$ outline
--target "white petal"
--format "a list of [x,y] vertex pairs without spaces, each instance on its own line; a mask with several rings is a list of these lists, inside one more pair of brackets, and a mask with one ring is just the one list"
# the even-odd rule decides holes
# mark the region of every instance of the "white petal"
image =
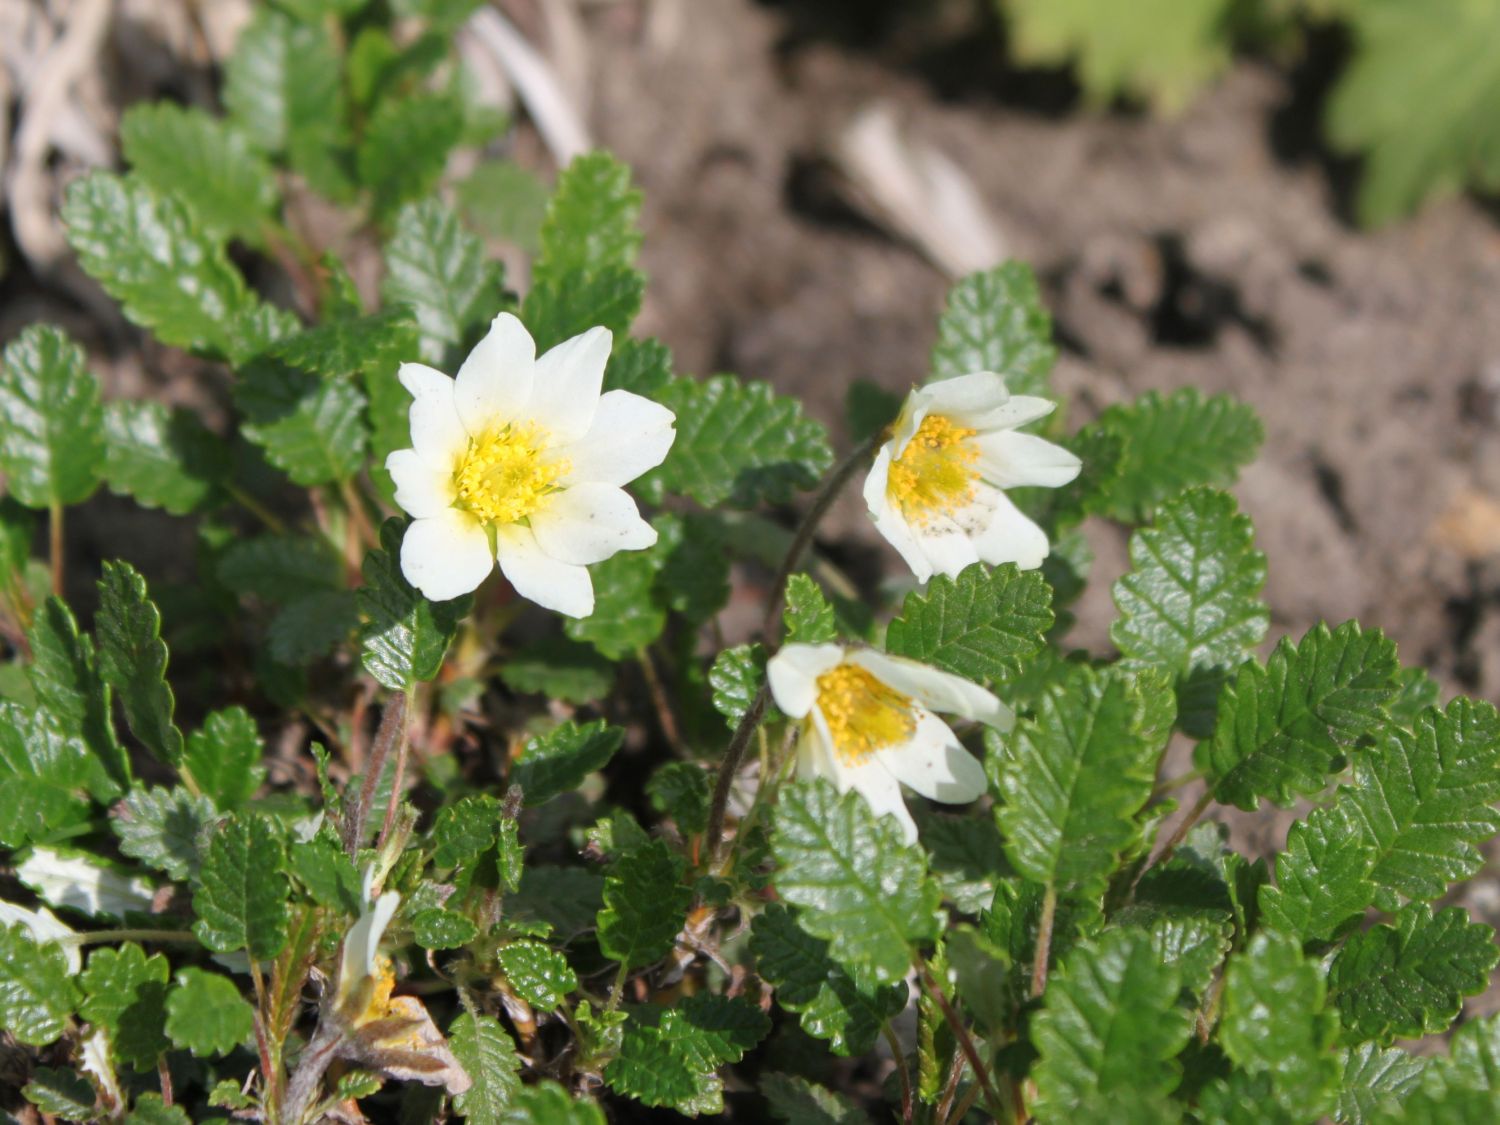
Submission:
[[600,562],[623,550],[639,550],[653,545],[658,537],[655,529],[641,518],[634,500],[615,485],[584,482],[549,496],[543,507],[531,515],[530,524],[538,545],[543,552],[565,563],[584,565]]
[[1011,429],[1026,425],[1052,413],[1057,406],[1052,400],[1031,396],[1013,396],[1003,404],[988,411],[967,414],[960,420],[962,425],[984,431]]
[[468,435],[460,419],[455,405],[453,380],[436,369],[417,363],[403,363],[399,369],[398,378],[414,399],[408,412],[413,447],[420,456],[438,466],[451,467],[453,460],[467,445]]
[[935,513],[924,524],[907,526],[929,567],[929,575],[934,572],[953,578],[966,567],[979,560],[979,556],[968,531],[950,516]]
[[917,839],[916,826],[907,809],[897,779],[880,760],[881,753],[877,752],[858,765],[849,765],[835,754],[829,759],[835,774],[835,783],[841,793],[853,789],[860,793],[877,817],[888,815],[894,816],[900,824],[906,844],[915,843]]
[[972,525],[973,547],[979,558],[992,566],[1012,561],[1022,570],[1040,567],[1050,550],[1045,532],[1027,516],[1000,490],[981,485],[976,491],[976,503],[968,510],[958,513],[958,518]]
[[985,688],[964,678],[918,662],[867,649],[850,652],[848,660],[864,668],[888,686],[933,710],[957,715],[1007,729],[1014,719],[1011,711]]
[[493,568],[494,559],[486,532],[469,513],[450,508],[435,516],[415,520],[407,529],[401,545],[401,569],[408,582],[433,601],[445,601],[474,591]]
[[390,452],[384,465],[395,483],[395,502],[408,514],[418,519],[435,516],[452,506],[454,497],[452,469],[441,467],[423,458],[413,448]]
[[522,416],[532,393],[535,358],[535,346],[531,336],[516,316],[506,312],[495,317],[487,334],[470,353],[460,368],[455,381],[455,401],[459,415],[468,432],[476,436],[484,431]]
[[602,395],[588,431],[578,440],[557,450],[555,455],[568,461],[568,468],[560,479],[564,483],[591,481],[622,485],[661,463],[665,458],[675,438],[675,415],[666,407],[628,391],[614,390]]
[[528,416],[551,433],[554,444],[570,443],[583,436],[590,428],[599,402],[604,372],[612,345],[612,335],[607,328],[595,327],[554,347],[536,361],[533,391],[527,407]]
[[898,780],[927,798],[951,804],[964,804],[977,799],[987,788],[985,772],[980,762],[962,746],[946,723],[929,713],[923,711],[912,739],[906,745],[880,752],[881,761]]
[[375,903],[366,907],[346,935],[341,956],[340,987],[346,991],[359,978],[373,976],[377,970],[376,960],[379,944],[399,904],[401,895],[394,891],[387,891]]
[[915,393],[928,404],[931,413],[947,416],[981,414],[995,409],[1005,404],[1010,397],[1003,376],[992,372],[982,371],[926,384]]
[[863,495],[876,529],[901,556],[913,573],[919,583],[925,583],[931,578],[933,570],[912,529],[900,511],[889,499],[887,491],[892,444],[888,443],[879,452],[864,485]]
[[767,667],[767,681],[774,701],[783,714],[796,719],[804,718],[814,706],[818,692],[816,679],[842,662],[845,652],[842,646],[830,644],[814,645],[794,643],[787,645],[769,660]]
[[973,440],[979,451],[978,467],[984,480],[999,488],[1029,486],[1058,487],[1071,481],[1078,475],[1082,463],[1076,455],[1058,445],[1032,434],[1003,430],[979,435]]
[[500,569],[521,596],[545,608],[576,618],[587,617],[594,611],[594,595],[590,575],[585,567],[560,561],[542,551],[531,528],[513,524],[495,529]]
[[825,737],[826,725],[814,722],[804,725],[798,736],[797,752],[797,777],[801,780],[815,780],[820,778],[836,784],[836,776],[832,760],[835,753]]

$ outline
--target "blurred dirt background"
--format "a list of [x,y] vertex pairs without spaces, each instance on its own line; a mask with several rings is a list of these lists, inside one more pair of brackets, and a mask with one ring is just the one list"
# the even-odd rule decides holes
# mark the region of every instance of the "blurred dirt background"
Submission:
[[[666,340],[684,371],[733,370],[802,397],[842,442],[844,394],[855,377],[899,392],[922,378],[950,275],[1004,256],[1030,261],[1041,276],[1063,354],[1053,381],[1077,423],[1143,390],[1191,385],[1249,400],[1266,421],[1266,448],[1236,489],[1269,558],[1273,637],[1354,616],[1396,638],[1405,662],[1427,665],[1446,689],[1500,700],[1500,234],[1496,210],[1470,198],[1450,198],[1387,230],[1360,232],[1347,219],[1348,190],[1358,170],[1321,147],[1317,113],[1344,44],[1316,36],[1306,57],[1279,65],[1248,58],[1176,120],[1156,120],[1126,109],[1085,113],[1066,74],[1006,70],[1000,23],[980,0],[506,0],[496,6],[549,63],[590,138],[630,162],[645,193],[643,261],[651,280],[639,330]],[[72,273],[61,248],[19,248],[15,213],[2,246],[10,266],[0,287],[0,342],[34,319],[56,319],[89,343],[112,394],[156,394],[211,410],[216,396],[178,356],[142,353],[136,335]],[[97,88],[102,121],[136,98],[173,96],[212,105],[214,63],[232,39],[239,1],[198,5],[199,26],[172,24],[155,0],[120,0]],[[190,555],[173,522],[102,494],[77,517],[70,534],[84,574],[111,554]],[[1106,652],[1110,583],[1125,567],[1125,535],[1102,522],[1087,529],[1098,560],[1073,640]],[[886,158],[926,168],[943,193],[893,198],[851,153],[851,128],[878,120]],[[851,497],[827,524],[825,540],[849,558],[885,550]],[[0,54],[22,78],[46,53],[23,39],[26,0],[0,2]],[[110,163],[115,138],[78,121],[47,167]],[[509,151],[524,165],[550,176],[557,147],[521,108]],[[1491,922],[1500,918],[1500,892],[1481,880],[1471,905]],[[1251,846],[1279,845],[1284,819],[1265,818],[1247,836]],[[27,142],[0,119],[18,160]],[[72,0],[75,14],[111,4]],[[10,107],[17,91],[0,89],[0,110]]]

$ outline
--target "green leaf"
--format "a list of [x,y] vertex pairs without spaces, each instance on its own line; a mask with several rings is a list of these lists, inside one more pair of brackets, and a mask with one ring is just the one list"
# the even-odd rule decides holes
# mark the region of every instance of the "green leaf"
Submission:
[[497,959],[511,989],[535,1009],[552,1012],[563,1003],[567,995],[578,987],[577,977],[563,954],[539,942],[526,940],[511,942],[499,950]]
[[1400,693],[1388,710],[1392,722],[1408,730],[1412,729],[1418,718],[1428,707],[1441,707],[1441,687],[1423,668],[1403,668],[1398,678]]
[[124,155],[134,173],[162,195],[178,195],[197,218],[203,230],[212,236],[239,238],[256,245],[262,241],[265,223],[279,199],[273,170],[244,137],[225,122],[198,109],[164,102],[134,104],[120,122],[120,139]]
[[541,251],[532,268],[535,279],[564,285],[578,276],[632,265],[641,240],[637,225],[642,195],[630,185],[630,169],[607,152],[598,151],[576,157],[560,175],[557,187],[550,199],[540,233]]
[[713,690],[712,700],[714,708],[725,718],[730,729],[736,728],[764,683],[767,658],[763,646],[757,643],[737,646],[722,650],[715,659],[709,673],[709,682]]
[[158,402],[115,401],[106,405],[104,412],[104,478],[111,492],[132,497],[142,507],[164,510],[173,515],[184,516],[205,507],[229,472],[229,455],[223,443],[200,422],[192,412],[180,407],[169,408]]
[[18,923],[0,927],[0,1024],[20,1042],[38,1048],[54,1042],[63,1034],[80,998],[78,986],[69,972],[67,958],[60,946],[53,942],[38,944],[25,924]]
[[996,814],[1012,866],[1030,880],[1062,889],[1095,889],[1114,872],[1122,854],[1139,840],[1141,829],[1136,818],[1151,794],[1159,744],[1143,735],[1144,708],[1137,687],[1123,676],[1096,673],[1085,665],[1072,666],[1063,682],[1049,687],[1038,700],[1035,717],[1018,723],[993,765],[1004,802]]
[[608,268],[595,273],[561,282],[535,281],[523,302],[521,317],[534,339],[539,351],[544,351],[595,326],[605,327],[618,336],[624,336],[640,309],[645,289],[645,277],[634,269]]
[[590,644],[607,659],[617,662],[645,647],[661,635],[666,623],[666,611],[654,601],[653,591],[663,561],[660,552],[653,550],[623,551],[589,568],[595,594],[595,609],[589,617],[568,618],[563,625],[568,638]]
[[771,1021],[758,1007],[745,999],[709,993],[696,993],[685,998],[673,1014],[691,1026],[697,1033],[694,1044],[699,1065],[706,1070],[741,1061],[771,1030]]
[[504,1125],[607,1125],[604,1115],[595,1102],[584,1099],[575,1099],[559,1084],[549,1079],[544,1079],[536,1084],[519,1086],[503,1117]]
[[710,774],[700,766],[689,762],[669,762],[658,769],[647,783],[646,790],[653,808],[674,822],[679,833],[685,836],[697,835],[705,831],[708,824],[711,783]]
[[581,868],[538,864],[526,866],[522,875],[518,892],[506,900],[507,909],[518,917],[532,919],[552,926],[556,939],[566,941],[593,927],[602,902],[604,879],[595,873]]
[[775,1117],[789,1125],[869,1125],[870,1119],[850,1098],[812,1083],[800,1076],[772,1072],[760,1078],[760,1090]]
[[41,1066],[36,1068],[21,1092],[30,1103],[46,1114],[69,1121],[94,1121],[102,1115],[97,1108],[97,1095],[92,1083],[75,1071]]
[[510,782],[522,786],[527,806],[539,805],[562,793],[576,789],[588,774],[604,767],[623,744],[625,731],[602,720],[586,724],[564,723],[545,735],[529,740],[512,769]]
[[1400,1105],[1421,1083],[1425,1068],[1424,1061],[1399,1048],[1385,1049],[1371,1042],[1342,1052],[1343,1072],[1334,1120],[1352,1125],[1365,1125],[1382,1115],[1396,1116]]
[[1153,526],[1137,530],[1130,539],[1131,570],[1115,583],[1112,595],[1121,615],[1110,627],[1110,637],[1125,658],[1124,667],[1157,666],[1176,676],[1180,720],[1185,730],[1197,737],[1210,735],[1219,692],[1228,676],[1265,637],[1271,614],[1259,596],[1266,577],[1265,556],[1253,546],[1253,527],[1228,494],[1208,489],[1193,489],[1159,508]]
[[1397,914],[1395,927],[1383,924],[1350,938],[1331,962],[1328,977],[1329,1002],[1340,1012],[1346,1043],[1373,1040],[1387,1046],[1394,1037],[1419,1038],[1424,1034],[1445,1030],[1459,1013],[1464,997],[1484,992],[1499,954],[1492,927],[1470,922],[1462,908],[1450,907],[1435,915],[1426,903],[1413,903]]
[[327,21],[299,22],[271,8],[262,8],[239,36],[225,67],[224,102],[232,122],[266,153],[285,154],[293,167],[304,175],[314,190],[337,199],[349,194],[348,175],[339,160],[347,132],[339,53]]
[[940,890],[927,876],[925,857],[919,848],[905,844],[902,829],[893,817],[877,817],[862,796],[852,789],[841,797],[829,782],[820,780],[784,786],[775,809],[772,846],[778,865],[774,885],[784,901],[801,908],[799,923],[811,934],[829,940],[829,955],[861,980],[888,983],[904,978],[911,964],[911,945],[935,936]]
[[626,1026],[619,1053],[607,1066],[604,1079],[614,1091],[648,1106],[670,1106],[685,1114],[697,1116],[691,1105],[704,1092],[703,1073],[695,1065],[693,1032],[675,1012],[655,1010],[657,1025],[632,1020]]
[[137,1096],[133,1110],[124,1120],[126,1125],[192,1125],[192,1120],[182,1108],[174,1105],[168,1106],[161,1095],[152,1093],[144,1093]]
[[236,360],[249,358],[241,320],[256,307],[241,275],[230,262],[222,244],[202,231],[180,201],[159,194],[140,179],[96,172],[69,185],[62,211],[69,241],[85,270],[122,304],[126,318],[152,332],[163,343]]
[[178,986],[168,994],[165,1030],[174,1045],[199,1057],[226,1055],[252,1037],[254,1010],[242,997],[234,982],[222,975],[195,968],[186,968],[177,973]]
[[95,768],[82,739],[65,733],[50,713],[6,701],[0,703],[0,846],[15,848],[29,842],[47,840],[81,831],[89,820],[90,806],[86,793]]
[[1111,1105],[1117,1107],[1110,1120],[1157,1121],[1166,1095],[1176,1088],[1182,1071],[1175,1059],[1188,1041],[1193,1022],[1192,1013],[1176,1004],[1181,982],[1177,968],[1162,961],[1150,936],[1135,930],[1113,930],[1095,942],[1075,947],[1048,981],[1041,1011],[1033,1018],[1031,1034],[1039,1056],[1032,1075],[1037,1087],[1037,1114],[1057,1120],[1087,1120]]
[[1216,799],[1251,812],[1264,797],[1285,808],[1298,795],[1314,794],[1324,787],[1327,775],[1341,767],[1345,751],[1381,724],[1386,706],[1395,699],[1398,668],[1395,646],[1378,631],[1364,631],[1352,620],[1331,631],[1321,622],[1295,643],[1284,637],[1263,669],[1255,662],[1247,662],[1223,692],[1212,741],[1199,744],[1194,760],[1207,776]]
[[506,1119],[506,1110],[520,1089],[519,1063],[511,1037],[495,1019],[463,1011],[455,1018],[448,1031],[451,1050],[474,1084],[467,1090],[453,1099],[454,1110],[475,1125],[498,1125]]
[[1311,1121],[1330,1110],[1339,1072],[1338,1057],[1329,1050],[1336,1030],[1336,1017],[1324,1008],[1325,984],[1318,967],[1303,958],[1298,941],[1283,935],[1257,934],[1247,949],[1231,957],[1226,973],[1218,1035],[1221,1046],[1234,1064],[1251,1073],[1269,1075],[1277,1105],[1298,1120]]
[[318,905],[349,915],[358,915],[361,907],[361,876],[351,860],[333,841],[323,836],[310,841],[291,843],[288,854],[288,869],[305,888]]
[[181,787],[171,789],[153,788],[134,789],[122,802],[112,819],[112,826],[120,841],[121,852],[167,874],[175,881],[184,882],[196,877],[200,862],[196,842],[204,827],[219,814],[211,800]]
[[931,854],[932,871],[947,897],[964,913],[977,914],[990,906],[997,881],[1011,874],[1009,862],[1005,858],[1002,839],[992,818],[984,817],[953,816],[931,813],[918,817],[921,841]]
[[468,613],[472,600],[469,595],[438,603],[430,602],[406,582],[399,565],[400,542],[404,531],[403,520],[387,520],[380,530],[381,549],[368,552],[363,565],[364,585],[357,591],[359,607],[366,621],[361,629],[362,661],[367,672],[391,691],[405,691],[437,675],[460,620]]
[[1344,6],[1356,50],[1327,106],[1326,126],[1331,143],[1341,151],[1366,157],[1356,209],[1361,223],[1375,226],[1403,216],[1432,195],[1449,194],[1468,186],[1493,191],[1500,182],[1500,151],[1496,144],[1494,108],[1500,95],[1500,67],[1483,46],[1500,34],[1500,4],[1449,0],[1420,4],[1370,0]]
[[315,590],[335,590],[342,586],[342,559],[325,538],[311,536],[264,535],[232,541],[220,556],[217,568],[218,579],[237,594],[254,596],[278,604],[290,603]]
[[787,582],[783,615],[786,633],[786,643],[823,644],[834,641],[837,636],[833,608],[824,595],[817,582],[805,574],[792,574]]
[[1261,887],[1258,900],[1265,927],[1308,940],[1327,940],[1374,901],[1377,889],[1368,877],[1375,860],[1375,851],[1336,809],[1322,808],[1314,810],[1305,821],[1296,822],[1288,832],[1286,850],[1276,858],[1276,887]]
[[614,682],[614,665],[590,647],[556,635],[528,645],[513,653],[499,670],[500,678],[512,691],[537,694],[574,704],[590,703],[607,696]]
[[677,934],[681,931],[693,893],[682,881],[684,863],[662,841],[656,841],[621,857],[608,871],[603,888],[603,908],[598,915],[598,942],[603,955],[631,969],[652,963],[666,956],[674,946]]
[[275,957],[285,945],[289,923],[288,905],[289,885],[285,873],[285,850],[280,838],[265,818],[253,816],[231,817],[209,828],[205,834],[200,884],[192,902],[198,919],[193,931],[207,948],[223,954],[244,948],[257,962]]
[[1482,1019],[1473,1019],[1466,1022],[1452,1034],[1447,1059],[1432,1059],[1426,1074],[1425,1085],[1439,1092],[1457,1086],[1493,1091],[1500,1080],[1500,1016],[1491,1015]]
[[183,762],[199,787],[222,810],[233,811],[248,801],[259,787],[265,772],[260,763],[263,752],[263,745],[253,720],[242,707],[232,707],[208,714],[202,728],[187,739]]
[[1339,790],[1337,806],[1375,851],[1370,878],[1382,889],[1375,900],[1385,909],[1394,909],[1396,893],[1412,900],[1438,899],[1450,884],[1475,875],[1484,863],[1478,846],[1500,831],[1500,814],[1492,807],[1500,797],[1500,716],[1490,704],[1458,698],[1444,711],[1429,709],[1416,719],[1410,732],[1389,726],[1380,732],[1374,747],[1355,756],[1353,783]]
[[672,354],[666,346],[654,338],[644,339],[631,337],[616,340],[606,368],[603,386],[604,391],[621,389],[654,399],[671,381],[673,368]]
[[660,536],[653,551],[662,561],[654,583],[654,596],[659,603],[680,614],[692,624],[706,623],[724,608],[730,597],[730,560],[723,523],[715,517],[689,513],[682,515],[668,513],[657,516],[652,522]]
[[365,418],[366,398],[353,380],[324,379],[272,362],[258,362],[245,372],[235,389],[235,400],[246,418],[240,429],[246,438],[262,449],[268,461],[287,474],[294,483],[306,487],[345,481],[364,466],[368,440]]
[[[357,304],[349,313],[302,330],[277,341],[269,351],[271,357],[304,372],[337,380],[346,379],[356,372],[369,372],[373,364],[399,386],[396,373],[402,352],[415,348],[414,323],[404,306],[388,309],[369,315],[359,315]],[[400,416],[406,421],[404,406]]]
[[282,608],[271,621],[266,633],[266,639],[271,657],[280,664],[293,667],[308,665],[326,656],[357,631],[360,624],[358,599],[353,591],[341,589],[312,593]]
[[154,1071],[161,1054],[171,1046],[164,1032],[166,1017],[166,1001],[170,971],[166,958],[158,953],[148,958],[137,944],[127,943],[117,949],[101,948],[90,953],[87,967],[79,980],[87,997],[79,1008],[79,1014],[89,1021],[108,1029],[112,1046],[121,1061],[142,1072]]
[[906,1006],[907,990],[903,981],[864,989],[828,954],[829,942],[806,932],[788,907],[772,903],[753,923],[750,947],[759,975],[775,987],[777,1003],[783,1008],[800,1015],[802,1029],[815,1038],[827,1040],[833,1053],[844,1056],[859,1056],[870,1050],[884,1023]]
[[1183,987],[1197,997],[1202,998],[1232,945],[1233,927],[1228,912],[1204,911],[1195,913],[1181,912],[1165,913],[1154,918],[1147,928],[1158,957],[1163,963],[1175,967],[1180,973]]
[[100,601],[95,627],[99,650],[99,676],[117,692],[132,733],[160,760],[175,767],[181,762],[184,749],[183,735],[173,722],[175,699],[165,677],[168,656],[167,647],[160,637],[161,615],[149,597],[145,580],[128,562],[106,561],[99,581]]
[[1027,67],[1054,68],[1072,62],[1089,101],[1102,106],[1122,95],[1144,100],[1165,114],[1183,109],[1197,91],[1225,70],[1230,62],[1232,0],[1140,0],[1127,7],[1093,0],[1003,0],[1009,18],[1009,45],[1017,61]]
[[832,453],[824,427],[805,415],[796,399],[775,395],[767,383],[743,382],[727,374],[702,381],[675,377],[656,394],[657,400],[676,414],[676,438],[664,464],[637,480],[633,488],[650,503],[659,503],[666,493],[686,495],[709,507],[725,504],[743,508],[789,502],[795,490],[812,488],[832,464]]
[[99,800],[114,799],[131,786],[132,775],[128,757],[116,738],[111,713],[111,691],[99,676],[93,641],[85,634],[81,634],[69,607],[60,599],[50,596],[36,612],[27,635],[32,655],[29,677],[39,709],[49,713],[63,732],[80,737],[92,757],[90,789]]
[[439,869],[452,868],[471,860],[495,845],[501,813],[500,802],[486,794],[474,794],[462,798],[439,814],[429,838],[433,861]]
[[437,199],[430,199],[403,207],[395,218],[392,236],[385,248],[386,275],[381,290],[385,302],[411,307],[422,337],[422,358],[435,364],[458,358],[456,351],[498,308],[501,298],[499,266],[486,261],[482,241],[462,227],[456,215]]
[[0,370],[0,471],[4,472],[10,494],[28,507],[66,506],[86,500],[99,486],[104,462],[103,420],[98,381],[87,369],[84,350],[58,328],[40,324],[28,326],[4,350]]
[[899,616],[889,626],[885,645],[890,653],[926,663],[975,681],[999,679],[1017,671],[1044,646],[1044,634],[1054,625],[1050,589],[1038,571],[1021,572],[1011,563],[992,569],[973,563],[955,577],[935,576],[923,592],[908,593]]
[[1191,487],[1202,485],[1226,486],[1233,483],[1242,467],[1252,461],[1264,438],[1263,426],[1252,408],[1223,394],[1205,398],[1194,388],[1184,388],[1165,398],[1153,391],[1128,404],[1111,406],[1092,427],[1117,437],[1125,444],[1116,475],[1105,485],[1104,510],[1114,518],[1133,523],[1142,523],[1154,507]]
[[947,305],[941,317],[931,359],[932,379],[940,380],[987,370],[1002,375],[1011,395],[1045,395],[1057,352],[1052,342],[1052,320],[1042,302],[1032,268],[1018,261],[1009,261],[991,270],[968,275],[948,292]]
[[476,938],[479,932],[478,927],[465,915],[441,908],[432,908],[419,912],[411,918],[413,937],[417,944],[428,950],[441,950],[461,948]]
[[464,125],[463,108],[457,99],[449,94],[416,93],[381,100],[367,124],[357,152],[357,168],[360,182],[373,193],[375,215],[384,217],[403,204],[432,192],[442,174],[451,150],[461,141]]
[[510,160],[487,160],[473,169],[454,189],[465,218],[474,228],[491,237],[513,244],[534,256],[540,248],[540,231],[548,208],[549,189],[533,172]]

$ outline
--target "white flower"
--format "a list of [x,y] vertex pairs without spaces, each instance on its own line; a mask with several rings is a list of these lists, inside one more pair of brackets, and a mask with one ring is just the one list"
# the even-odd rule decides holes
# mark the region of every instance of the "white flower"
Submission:
[[453,378],[423,364],[403,363],[398,376],[414,399],[409,416],[413,448],[394,452],[385,461],[396,485],[396,502],[414,518],[402,542],[401,565],[405,578],[432,600],[447,600],[476,589],[495,563],[521,595],[545,607],[577,618],[591,614],[595,600],[587,567],[620,551],[650,547],[658,537],[621,486],[662,462],[674,439],[674,414],[660,405],[621,389],[601,394],[603,373],[613,343],[610,331],[598,326],[536,357],[533,340],[516,316],[502,312]]
[[366,883],[366,906],[344,938],[336,996],[335,1007],[356,1026],[384,1016],[395,980],[391,962],[379,953],[379,944],[400,903],[400,894],[394,891],[385,892],[372,903],[368,901],[368,877]]
[[1013,562],[1023,569],[1038,568],[1050,549],[1044,532],[1009,500],[1003,489],[1022,486],[1058,487],[1076,478],[1082,463],[1070,452],[1037,436],[1016,429],[1049,414],[1056,405],[1044,398],[1009,395],[1002,377],[986,371],[931,383],[910,393],[887,441],[881,446],[864,486],[864,497],[877,529],[903,557],[921,583],[937,572],[951,577],[979,560],[992,565]]
[[791,718],[804,720],[797,747],[799,778],[826,778],[842,793],[856,788],[877,814],[892,814],[901,822],[908,843],[916,841],[917,831],[899,790],[902,783],[931,800],[959,804],[977,799],[987,787],[983,767],[960,743],[948,725],[931,712],[940,710],[1008,730],[1014,714],[989,691],[960,677],[914,662],[874,651],[833,645],[789,644],[768,662],[768,684],[778,707]]

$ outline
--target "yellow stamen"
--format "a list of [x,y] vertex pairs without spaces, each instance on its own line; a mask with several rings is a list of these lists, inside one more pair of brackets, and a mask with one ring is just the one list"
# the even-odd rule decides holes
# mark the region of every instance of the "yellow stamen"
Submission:
[[468,447],[457,463],[454,473],[457,506],[468,510],[483,523],[501,525],[513,523],[532,514],[554,488],[554,482],[568,467],[566,460],[544,458],[548,435],[533,425],[507,425],[470,439]]
[[896,691],[858,665],[841,664],[818,677],[818,707],[827,722],[836,750],[847,765],[858,765],[876,751],[908,740],[915,731],[916,721],[911,698]]
[[980,452],[967,440],[976,434],[975,430],[955,425],[948,417],[928,414],[900,455],[890,466],[887,489],[888,496],[910,523],[925,524],[936,514],[951,513],[972,499],[978,474],[975,466]]

